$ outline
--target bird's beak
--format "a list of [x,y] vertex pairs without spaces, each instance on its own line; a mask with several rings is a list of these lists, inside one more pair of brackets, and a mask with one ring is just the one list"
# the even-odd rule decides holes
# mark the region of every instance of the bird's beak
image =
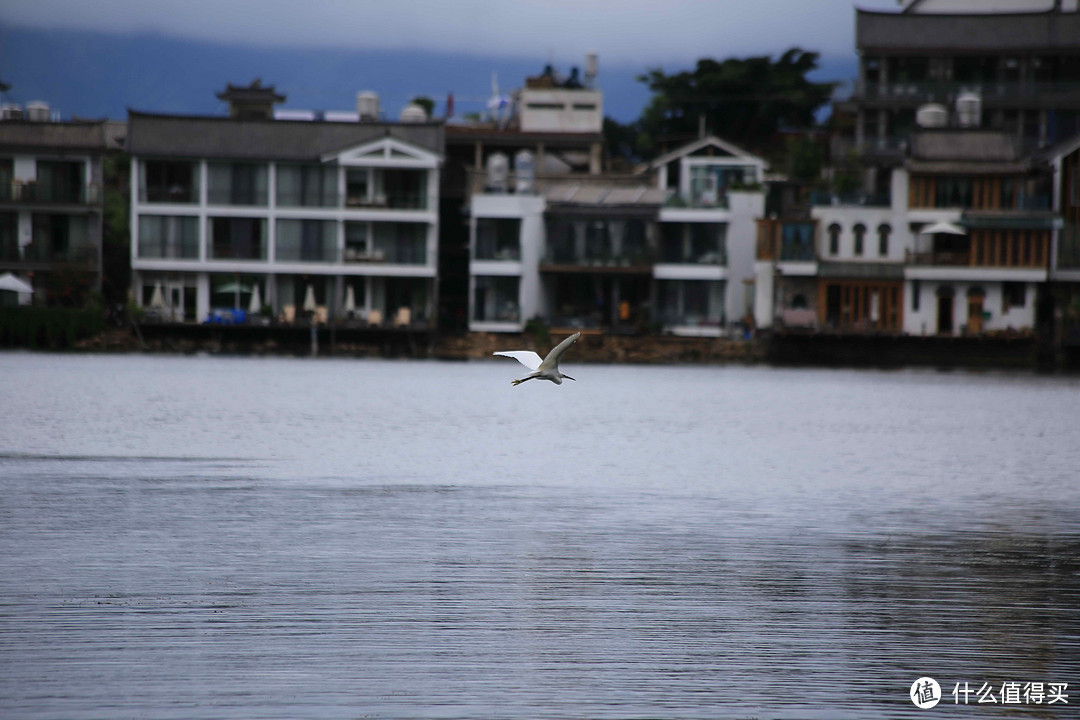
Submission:
[[575,380],[576,379],[569,376],[563,375],[563,379]]

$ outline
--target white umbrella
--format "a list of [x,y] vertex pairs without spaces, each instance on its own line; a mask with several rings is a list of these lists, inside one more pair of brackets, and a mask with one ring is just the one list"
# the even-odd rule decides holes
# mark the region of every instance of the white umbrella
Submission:
[[303,310],[307,312],[314,312],[317,307],[313,285],[308,284],[303,305]]
[[344,311],[348,314],[355,313],[356,307],[354,291],[352,284],[347,286],[344,308]]
[[236,282],[233,282],[217,287],[215,291],[219,293],[242,293],[249,292],[253,289],[249,286]]
[[939,222],[922,229],[919,234],[934,234],[941,233],[959,235],[967,235],[967,230],[955,224],[947,222]]
[[262,303],[261,300],[260,286],[255,284],[249,304],[248,312],[252,314],[258,314],[261,310]]
[[22,293],[34,293],[33,289],[31,285],[9,272],[0,276],[0,290],[7,290]]
[[149,306],[152,308],[165,308],[165,303],[161,283],[157,282],[155,284],[151,299]]

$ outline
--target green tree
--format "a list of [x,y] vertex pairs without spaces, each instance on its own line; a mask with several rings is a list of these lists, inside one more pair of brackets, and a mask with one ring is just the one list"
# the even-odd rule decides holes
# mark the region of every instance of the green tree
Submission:
[[667,76],[661,69],[654,69],[637,79],[647,84],[653,95],[640,120],[646,147],[641,148],[648,154],[656,154],[662,149],[659,144],[669,141],[678,144],[696,138],[703,118],[708,132],[763,155],[780,127],[804,128],[814,125],[814,113],[830,99],[835,83],[813,83],[805,76],[817,67],[818,53],[791,48],[774,61],[768,56],[728,59],[721,61],[705,58],[699,60],[694,69]]
[[435,105],[435,101],[426,96],[418,96],[413,98],[410,102],[423,108],[430,119],[433,115]]

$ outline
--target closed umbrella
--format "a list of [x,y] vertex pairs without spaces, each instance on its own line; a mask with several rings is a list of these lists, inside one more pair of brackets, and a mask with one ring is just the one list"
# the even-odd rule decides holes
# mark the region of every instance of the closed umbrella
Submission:
[[165,303],[161,283],[157,282],[154,287],[150,303],[150,308],[165,308]]
[[354,314],[356,309],[355,297],[353,285],[347,286],[344,308],[345,313],[349,315]]
[[259,313],[262,305],[260,287],[259,285],[255,285],[249,303],[248,312],[254,315]]
[[303,310],[307,312],[314,312],[317,307],[313,285],[308,284],[303,305]]
[[7,290],[22,293],[33,293],[33,287],[28,283],[22,280],[10,272],[0,275],[0,290]]

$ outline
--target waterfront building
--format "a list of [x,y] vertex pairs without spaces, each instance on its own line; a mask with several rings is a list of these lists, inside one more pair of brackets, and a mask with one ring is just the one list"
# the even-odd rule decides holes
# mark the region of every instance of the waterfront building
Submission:
[[[123,124],[104,121],[61,121],[45,102],[31,102],[24,108],[7,104],[0,109],[0,273],[12,272],[33,286],[35,304],[60,305],[83,305],[89,293],[101,291],[104,194],[104,162],[107,152],[118,149],[123,136]],[[2,293],[10,301],[30,303],[29,293],[15,299],[13,293]]]
[[129,112],[127,149],[131,155],[132,286],[136,302],[161,318],[177,321],[229,321],[250,313],[287,322],[349,320],[368,325],[429,326],[434,322],[437,299],[439,176],[443,147],[443,127],[414,105],[407,108],[400,123],[383,121],[367,92],[358,95],[356,112],[325,113],[273,110],[285,97],[256,81],[249,87],[230,86],[218,97],[230,105],[229,118]]
[[1031,331],[1035,324],[1037,295],[1049,276],[1052,231],[1061,222],[1051,207],[1052,169],[1037,154],[1025,153],[1019,137],[1003,131],[930,126],[910,135],[910,151],[901,166],[891,169],[889,192],[879,195],[815,195],[809,221],[792,222],[763,219],[759,222],[757,319],[759,327],[798,326],[832,330],[954,335],[1001,331]]
[[490,165],[479,189],[470,198],[470,329],[476,331],[521,331],[532,318],[558,328],[629,332],[656,331],[676,334],[718,336],[745,314],[750,303],[744,282],[752,279],[754,219],[762,214],[764,161],[718,138],[706,137],[663,156],[633,175],[562,174],[540,177],[533,172],[534,155],[525,152],[515,155],[512,173],[506,156]]

